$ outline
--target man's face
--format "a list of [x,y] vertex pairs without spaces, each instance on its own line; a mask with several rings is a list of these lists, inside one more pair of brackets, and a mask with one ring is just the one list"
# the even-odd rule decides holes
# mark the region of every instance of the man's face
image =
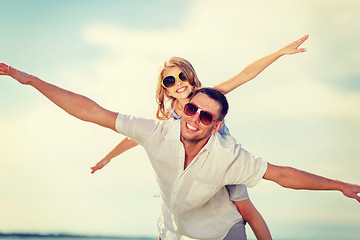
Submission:
[[[216,132],[220,129],[222,122],[213,121],[210,125],[205,125],[200,121],[198,112],[194,116],[189,116],[184,113],[181,119],[181,140],[183,141],[196,143],[199,142],[204,141],[204,144],[210,138],[211,134]],[[198,93],[190,102],[194,104],[200,108],[212,114],[215,120],[220,119],[220,114],[221,106],[216,100],[212,99],[203,93]]]

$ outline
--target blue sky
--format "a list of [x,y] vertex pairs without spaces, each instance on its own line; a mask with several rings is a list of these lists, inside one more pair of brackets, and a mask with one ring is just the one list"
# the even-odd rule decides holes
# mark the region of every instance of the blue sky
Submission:
[[[0,41],[0,60],[70,90],[86,95],[111,110],[149,117],[154,117],[155,105],[154,97],[157,72],[160,64],[170,56],[182,56],[192,63],[204,85],[211,86],[232,76],[253,61],[306,34],[311,36],[304,45],[308,51],[302,54],[282,57],[255,79],[229,94],[230,110],[227,123],[233,136],[251,152],[275,164],[288,165],[344,181],[359,183],[360,131],[360,72],[359,68],[360,36],[358,12],[360,8],[358,1],[254,1],[90,1],[0,1],[2,29]],[[90,167],[98,161],[121,140],[122,136],[96,126],[77,120],[58,109],[30,87],[22,86],[9,78],[0,77],[0,158],[2,165],[0,172],[0,231],[70,232],[75,233],[104,234],[157,235],[156,223],[159,211],[156,185],[146,155],[140,147],[132,150],[112,161],[110,165],[95,175],[90,175]],[[263,180],[259,185],[249,190],[251,199],[266,220],[274,237],[281,238],[298,237],[312,239],[356,239],[360,230],[359,204],[335,192],[315,192],[287,190]]]

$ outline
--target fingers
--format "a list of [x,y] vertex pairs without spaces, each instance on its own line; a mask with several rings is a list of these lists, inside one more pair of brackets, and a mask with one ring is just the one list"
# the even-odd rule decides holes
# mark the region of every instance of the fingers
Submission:
[[351,184],[345,183],[345,189],[344,187],[343,194],[347,197],[352,198],[356,200],[360,203],[360,186],[355,184]]
[[91,167],[92,171],[91,170],[91,174],[95,173],[96,171],[101,169],[102,168],[98,168],[96,165],[95,167]]
[[295,49],[298,50],[294,53],[305,52],[306,52],[306,48],[299,48]]
[[91,167],[92,171],[91,173],[93,174],[94,173],[97,171],[102,169],[105,165],[100,165],[98,164],[93,167]]
[[281,49],[279,51],[281,54],[286,55],[290,55],[298,53],[305,52],[307,51],[306,48],[300,48],[298,47],[308,39],[309,35],[304,35],[304,36],[295,41],[292,42],[285,46]]
[[7,65],[3,63],[0,63],[0,75],[8,75],[9,69],[10,66]]
[[309,35],[305,35],[296,41],[295,42],[295,43],[297,46],[298,47],[306,40],[308,39]]
[[357,193],[355,193],[353,197],[353,198],[359,202],[360,204],[360,193],[355,194]]
[[12,67],[9,65],[3,64],[5,63],[0,63],[0,75],[6,75],[11,76],[11,71]]
[[356,193],[354,198],[360,203],[360,193],[359,191],[357,194]]
[[298,40],[298,41],[303,42],[307,39],[308,39],[309,35],[305,35]]
[[5,69],[9,66],[4,63],[0,63],[0,69]]

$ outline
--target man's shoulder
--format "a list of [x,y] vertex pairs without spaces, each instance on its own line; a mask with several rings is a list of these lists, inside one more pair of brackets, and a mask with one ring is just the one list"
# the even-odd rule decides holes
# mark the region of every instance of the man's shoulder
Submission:
[[238,143],[235,138],[230,135],[222,135],[218,133],[217,133],[212,136],[213,138],[212,142],[213,141],[211,149],[212,152],[222,154],[228,154],[235,155],[241,148],[241,144]]
[[177,119],[169,118],[171,119],[163,120],[159,120],[159,129],[164,137],[165,138],[170,139],[174,139],[179,140],[180,132],[180,120],[175,120]]

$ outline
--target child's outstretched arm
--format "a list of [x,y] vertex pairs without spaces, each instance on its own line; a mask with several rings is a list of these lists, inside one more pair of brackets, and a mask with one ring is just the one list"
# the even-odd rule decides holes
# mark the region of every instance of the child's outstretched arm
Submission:
[[272,239],[271,234],[267,225],[265,221],[261,215],[257,210],[250,200],[251,199],[245,199],[247,200],[238,201],[234,201],[235,205],[245,221],[248,222],[254,233],[256,237],[256,239],[261,240],[270,240]]
[[279,58],[284,55],[289,55],[304,52],[307,50],[304,48],[298,48],[308,37],[308,35],[306,35],[301,38],[287,45],[273,53],[257,60],[246,67],[239,73],[233,77],[228,80],[218,84],[213,87],[218,90],[224,94],[226,94],[230,92],[239,86],[243,84],[256,77],[260,73],[267,67],[274,62]]
[[91,167],[92,171],[92,174],[101,169],[111,161],[112,159],[126,151],[138,145],[138,143],[128,138],[125,138],[111,151],[100,161],[93,167]]

